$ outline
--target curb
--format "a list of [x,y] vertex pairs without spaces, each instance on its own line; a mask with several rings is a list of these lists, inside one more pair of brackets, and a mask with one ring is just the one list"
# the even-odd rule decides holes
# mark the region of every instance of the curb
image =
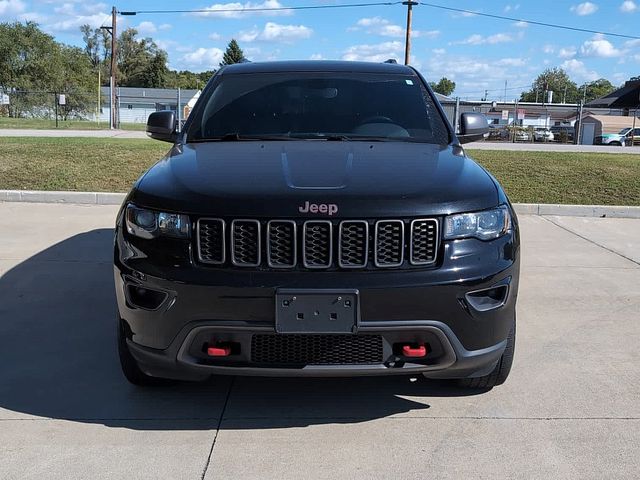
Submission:
[[541,204],[517,203],[513,205],[517,214],[569,216],[587,217],[628,218],[640,219],[640,206],[619,206],[597,205],[578,205],[556,204]]
[[[0,190],[0,202],[58,203],[65,204],[98,205],[121,205],[126,197],[125,193],[92,192],[44,191],[8,190]],[[640,219],[640,206],[577,205],[516,203],[514,207],[517,214],[526,215],[546,215],[569,216],[594,217],[634,218]]]
[[110,205],[121,205],[126,197],[125,193],[90,192],[52,191],[5,190],[0,190],[0,201],[9,202],[49,203],[81,204]]

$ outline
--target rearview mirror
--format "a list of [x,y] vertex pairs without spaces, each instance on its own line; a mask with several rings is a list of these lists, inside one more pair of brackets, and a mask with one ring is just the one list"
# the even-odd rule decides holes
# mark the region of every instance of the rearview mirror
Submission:
[[461,115],[460,128],[460,133],[456,136],[461,144],[472,142],[482,139],[489,131],[489,126],[485,115],[478,113],[464,113]]
[[146,131],[149,136],[154,139],[174,143],[177,137],[176,130],[176,124],[175,113],[172,111],[158,111],[150,114],[147,121]]

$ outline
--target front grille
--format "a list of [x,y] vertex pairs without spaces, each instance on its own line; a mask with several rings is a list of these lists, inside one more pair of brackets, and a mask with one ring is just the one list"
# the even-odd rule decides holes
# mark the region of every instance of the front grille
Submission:
[[202,218],[197,221],[197,259],[202,263],[206,264],[279,269],[362,269],[415,267],[432,265],[437,261],[439,245],[439,223],[437,219],[349,220],[338,221],[322,220],[279,220],[262,221],[254,219],[242,219],[230,220]]
[[342,221],[340,226],[338,242],[339,248],[339,265],[344,268],[358,268],[366,266],[368,259],[368,223],[365,221]]
[[231,227],[231,251],[233,264],[239,266],[256,266],[260,265],[261,257],[261,248],[260,223],[256,220],[233,220]]
[[252,362],[265,365],[317,365],[340,364],[377,364],[383,362],[383,344],[381,335],[330,335],[256,334],[252,336],[251,354]]
[[415,265],[425,265],[435,262],[436,258],[436,250],[438,230],[438,224],[436,220],[432,219],[422,219],[418,220],[412,220],[411,225],[410,258],[410,262]]
[[225,261],[225,222],[221,219],[207,218],[203,218],[198,221],[198,253],[200,261],[204,263],[215,264],[223,264]]
[[275,268],[285,268],[295,266],[297,259],[296,225],[294,221],[286,220],[282,221],[273,220],[268,222],[267,233],[267,254],[269,266]]
[[400,220],[387,220],[385,221],[380,221],[376,223],[375,240],[375,264],[379,267],[394,267],[403,264],[404,246],[404,223]]
[[326,268],[331,266],[333,245],[332,238],[332,223],[329,221],[308,221],[304,223],[303,240],[303,263],[306,268]]

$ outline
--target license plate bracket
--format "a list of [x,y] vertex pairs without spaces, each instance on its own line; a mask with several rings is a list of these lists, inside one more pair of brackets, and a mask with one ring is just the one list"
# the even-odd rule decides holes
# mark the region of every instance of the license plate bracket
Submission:
[[326,333],[356,333],[359,322],[359,299],[358,290],[308,289],[277,289],[276,296],[275,326],[277,333],[315,334]]

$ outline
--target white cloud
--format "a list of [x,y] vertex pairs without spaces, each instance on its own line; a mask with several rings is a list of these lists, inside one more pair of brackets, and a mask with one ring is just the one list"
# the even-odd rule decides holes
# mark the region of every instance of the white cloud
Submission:
[[224,52],[218,48],[202,48],[202,47],[188,53],[182,57],[182,62],[191,69],[198,71],[217,69],[219,64],[222,60]]
[[607,58],[618,57],[622,55],[621,51],[617,49],[607,40],[601,35],[595,35],[592,40],[585,41],[580,48],[580,55],[586,57],[596,57]]
[[555,52],[555,48],[553,45],[545,44],[543,48],[543,52],[546,54],[552,54]]
[[518,4],[513,5],[509,4],[505,6],[503,11],[506,13],[518,10],[520,7],[521,6]]
[[572,6],[569,10],[580,16],[584,16],[593,14],[597,11],[599,7],[595,4],[591,2],[586,2],[576,5]]
[[521,58],[503,58],[494,63],[499,66],[520,67],[525,66],[527,63],[525,59]]
[[436,48],[438,49],[433,49],[432,52],[433,53],[436,55],[440,55],[440,56],[445,54],[446,52],[446,50],[442,48]]
[[218,41],[222,39],[222,35],[216,32],[214,32],[208,35],[209,40],[210,39],[216,41]]
[[23,12],[26,8],[25,3],[20,0],[0,0],[0,17],[8,17],[17,15]]
[[272,22],[267,22],[262,30],[255,28],[249,31],[243,31],[238,35],[238,39],[243,42],[263,41],[274,42],[291,43],[298,40],[310,38],[313,33],[312,29],[303,25],[283,25]]
[[325,59],[323,55],[318,53],[314,53],[308,58],[311,60],[323,60]]
[[[368,33],[382,36],[395,37],[399,38],[405,36],[405,28],[397,24],[393,24],[388,20],[381,17],[373,17],[369,18],[362,18],[356,22],[355,26],[349,27],[347,31],[355,31],[364,30]],[[441,34],[439,30],[424,31],[416,30],[412,30],[412,37],[421,37],[434,38]]]
[[382,62],[388,59],[393,58],[398,59],[403,57],[404,53],[404,44],[399,41],[389,41],[377,44],[369,44],[355,45],[348,48],[344,51],[342,58],[343,60],[354,61],[359,61]]
[[593,81],[601,77],[597,72],[588,69],[582,61],[575,59],[570,59],[562,63],[561,66],[569,75],[571,77],[578,80],[578,82]]
[[622,12],[627,13],[632,13],[636,11],[640,8],[634,1],[630,0],[626,0],[621,4],[620,9]]
[[572,46],[568,46],[570,47],[564,47],[559,49],[558,56],[563,59],[573,58],[576,54],[577,53],[577,49]]
[[523,21],[520,21],[513,23],[513,26],[519,28],[526,28],[530,25],[527,22]]
[[170,24],[166,23],[158,26],[158,29],[164,31],[168,30],[174,27]]
[[45,29],[57,32],[77,32],[82,25],[87,24],[93,28],[99,28],[111,15],[105,12],[106,13],[99,13],[91,15],[77,15],[67,19],[45,25]]
[[155,33],[158,29],[154,23],[150,21],[144,21],[135,27],[138,32],[142,35],[149,35]]
[[236,18],[244,18],[249,15],[274,16],[290,15],[294,12],[291,10],[264,11],[251,12],[231,11],[228,10],[256,9],[273,8],[285,8],[278,0],[265,0],[264,2],[258,3],[249,1],[244,3],[238,2],[216,4],[203,8],[204,12],[194,13],[191,15],[209,17]]
[[486,37],[479,34],[473,34],[465,39],[461,41],[455,42],[452,44],[469,45],[496,44],[501,43],[510,42],[515,39],[510,35],[505,33],[498,33]]

